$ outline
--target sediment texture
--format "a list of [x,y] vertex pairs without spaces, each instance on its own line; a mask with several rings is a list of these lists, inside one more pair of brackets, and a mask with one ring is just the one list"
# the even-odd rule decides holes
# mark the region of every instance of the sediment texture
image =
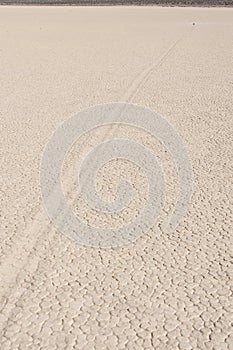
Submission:
[[[199,349],[232,350],[232,236],[230,232],[232,213],[230,202],[232,139],[232,44],[233,14],[232,9],[134,8],[84,8],[0,7],[1,103],[1,231],[0,286],[1,306],[0,325],[2,350],[23,349],[121,349],[194,350]],[[79,246],[58,232],[49,221],[41,202],[39,179],[40,162],[44,146],[57,126],[71,115],[89,106],[114,101],[126,101],[148,107],[162,115],[176,127],[189,150],[194,172],[194,191],[188,214],[173,235],[166,235],[159,223],[146,235],[126,247],[115,249],[101,249]],[[164,221],[175,197],[175,174],[171,161],[157,143],[137,130],[125,128],[117,131],[152,148],[168,175],[167,209],[162,214],[161,222]],[[102,128],[92,135],[88,134],[78,141],[69,162],[64,166],[64,189],[68,201],[77,209],[73,176],[66,176],[66,170],[95,144],[108,138],[113,131]],[[114,194],[113,189],[106,187],[119,167],[100,172],[97,183],[105,199]],[[141,183],[143,189],[143,182],[136,170],[135,181]],[[93,213],[84,208],[85,215],[93,219]],[[132,179],[135,169],[131,166],[129,173]]]

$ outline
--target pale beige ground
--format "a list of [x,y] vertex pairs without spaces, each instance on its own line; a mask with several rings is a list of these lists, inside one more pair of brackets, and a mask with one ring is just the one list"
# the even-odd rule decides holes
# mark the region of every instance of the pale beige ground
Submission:
[[[232,318],[232,237],[230,231],[232,212],[230,205],[232,126],[232,101],[233,9],[147,8],[76,8],[0,7],[1,179],[1,313],[0,317],[1,339],[1,350],[30,349],[112,349],[215,349],[233,349]],[[159,112],[177,127],[188,148],[192,159],[195,177],[194,194],[188,215],[175,233],[168,237],[158,226],[134,244],[121,249],[105,250],[82,247],[68,240],[52,226],[41,204],[39,181],[39,166],[44,146],[57,125],[71,115],[88,106],[113,101],[131,101]],[[104,134],[98,131],[93,139],[87,137],[80,145],[89,146]],[[65,189],[72,189],[71,179],[64,174]],[[148,143],[146,136],[137,135],[130,130],[128,134]],[[72,200],[72,191],[66,195]]]

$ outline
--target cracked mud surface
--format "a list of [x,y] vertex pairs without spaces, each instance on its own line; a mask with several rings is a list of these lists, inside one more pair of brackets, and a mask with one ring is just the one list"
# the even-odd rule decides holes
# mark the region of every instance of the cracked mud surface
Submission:
[[[161,350],[210,349],[233,350],[232,253],[232,207],[230,202],[232,181],[232,45],[233,9],[147,8],[34,8],[0,7],[1,113],[1,226],[0,289],[1,304],[0,323],[0,346],[2,350],[29,349],[157,349]],[[115,131],[148,146],[156,153],[164,167],[168,189],[166,205],[156,226],[133,244],[117,249],[99,249],[79,246],[58,232],[49,221],[41,202],[39,182],[40,161],[44,147],[55,128],[65,119],[86,107],[113,101],[126,101],[148,107],[162,115],[177,128],[189,151],[194,171],[194,193],[188,214],[175,232],[169,236],[164,233],[161,224],[170,210],[176,193],[174,166],[166,153],[155,140],[137,130],[122,128],[115,130],[102,128],[78,141],[64,166],[64,190],[67,199],[77,213],[101,224],[106,224],[105,218],[97,217],[83,203],[78,209],[74,186],[75,169],[72,165],[99,141],[107,140]],[[125,223],[145,199],[143,174],[129,165],[120,163],[105,169],[98,176],[97,185],[103,198],[114,198],[114,191],[111,185],[111,175],[116,176],[114,168],[127,173],[136,183],[137,196],[132,206],[121,219]],[[107,224],[115,224],[119,218],[107,218]]]

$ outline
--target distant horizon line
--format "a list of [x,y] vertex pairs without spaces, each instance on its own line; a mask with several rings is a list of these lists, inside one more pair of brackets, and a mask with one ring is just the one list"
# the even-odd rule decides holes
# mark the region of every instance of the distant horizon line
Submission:
[[150,6],[173,7],[233,7],[233,0],[208,0],[204,1],[196,0],[169,0],[165,1],[161,0],[125,0],[127,1],[119,0],[58,0],[5,0],[0,0],[0,5],[9,5],[16,6],[14,5],[27,6],[31,6],[35,5],[44,6],[136,6]]

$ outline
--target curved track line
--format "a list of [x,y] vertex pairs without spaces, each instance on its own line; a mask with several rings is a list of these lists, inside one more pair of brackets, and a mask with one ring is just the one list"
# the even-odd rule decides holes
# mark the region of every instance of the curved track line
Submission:
[[142,71],[135,79],[132,83],[131,85],[122,97],[121,101],[131,102],[139,91],[142,86],[147,82],[152,72],[157,68],[162,65],[162,64],[165,60],[171,53],[178,44],[187,36],[192,33],[193,29],[192,27],[190,31],[189,31],[184,35],[183,35],[172,44],[160,57],[147,68]]
[[[31,274],[32,272],[37,270],[38,265],[40,258],[35,254],[33,254],[33,250],[37,247],[42,239],[47,228],[53,224],[49,223],[44,226],[40,226],[44,221],[44,211],[38,210],[33,219],[33,225],[25,229],[26,233],[23,238],[19,236],[19,246],[16,243],[11,253],[0,267],[0,274],[4,277],[1,282],[1,295],[2,299],[0,303],[0,309],[1,311],[5,310],[5,318],[3,315],[2,324],[2,333],[9,318],[12,309],[14,309],[15,305],[11,303],[11,299],[15,298],[18,300],[21,296],[25,294],[27,290],[18,291],[18,286],[15,281],[20,282],[24,277],[19,275],[23,272],[27,272]],[[179,43],[188,35],[192,33],[193,27],[190,31],[177,40],[154,62],[147,68],[142,71],[135,79],[122,97],[121,101],[131,102],[142,86],[149,78],[152,72],[161,65]],[[37,235],[32,235],[31,232],[37,232]],[[46,245],[49,245],[49,240]]]

